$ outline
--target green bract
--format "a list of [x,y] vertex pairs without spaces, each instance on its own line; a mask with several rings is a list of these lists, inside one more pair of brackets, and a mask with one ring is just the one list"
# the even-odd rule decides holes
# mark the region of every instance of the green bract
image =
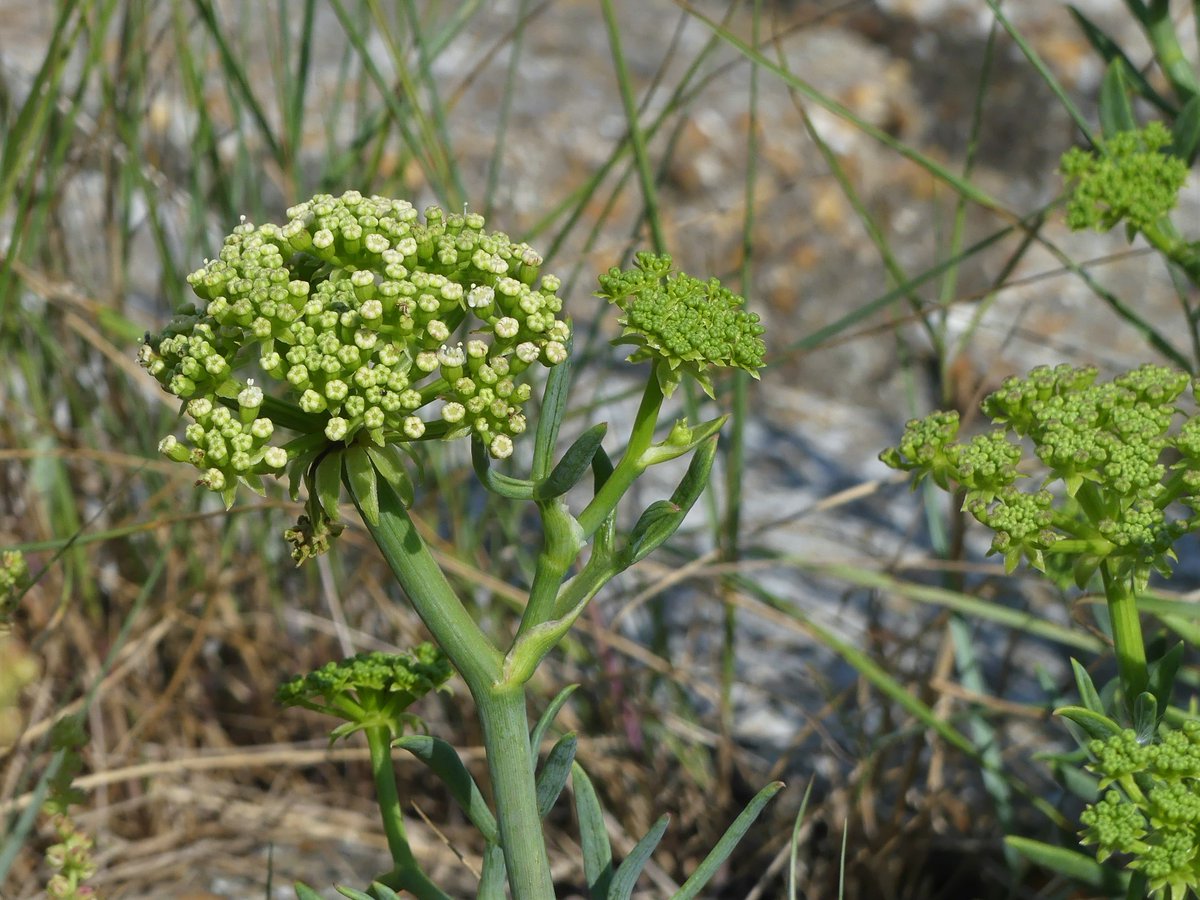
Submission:
[[1081,814],[1084,844],[1095,844],[1100,862],[1115,853],[1132,855],[1127,867],[1143,872],[1154,896],[1180,900],[1200,887],[1200,721],[1187,721],[1180,729],[1163,728],[1157,742],[1141,742],[1131,728],[1103,740],[1097,738],[1087,745],[1094,762],[1088,767],[1101,776],[1101,788],[1113,787]]
[[308,674],[291,679],[279,687],[276,700],[283,706],[300,706],[343,719],[347,722],[333,731],[333,739],[373,726],[386,726],[394,736],[402,735],[404,722],[413,717],[405,715],[406,709],[426,694],[441,687],[451,675],[453,671],[441,650],[429,643],[422,643],[410,652],[395,654],[379,652],[362,653],[339,662],[331,662]]
[[[1193,472],[1200,463],[1200,422],[1188,416],[1177,432],[1171,428],[1180,411],[1175,403],[1191,383],[1188,374],[1149,364],[1106,383],[1096,383],[1096,369],[1065,366],[1036,368],[1025,378],[1011,377],[983,402],[983,412],[1004,429],[957,443],[958,415],[941,412],[910,422],[898,447],[884,451],[880,458],[889,466],[929,477],[946,490],[956,486],[965,491],[964,508],[995,532],[991,551],[1002,554],[1010,571],[1023,556],[1044,570],[1046,553],[1060,553],[1077,558],[1076,575],[1083,582],[1104,559],[1117,565],[1116,571],[1143,583],[1152,569],[1166,571],[1175,539],[1200,526],[1197,514],[1167,515],[1174,501],[1200,506],[1200,480]],[[1045,476],[1023,491],[1016,482],[1033,474],[1032,460],[1027,460],[1025,475],[1018,471],[1024,451],[1020,438],[1029,442]],[[1169,470],[1166,460],[1172,450],[1183,458]]]
[[1151,228],[1176,205],[1179,192],[1186,180],[1188,169],[1184,160],[1161,151],[1172,143],[1172,134],[1160,122],[1151,122],[1143,130],[1122,132],[1098,144],[1098,152],[1090,152],[1078,147],[1070,149],[1062,158],[1061,171],[1068,182],[1074,182],[1067,210],[1067,224],[1074,230],[1092,229],[1106,232],[1123,220],[1138,232]]
[[[571,330],[561,314],[558,278],[539,274],[542,258],[532,249],[498,232],[486,232],[481,215],[445,215],[439,207],[426,208],[423,224],[411,203],[349,191],[338,197],[320,195],[288,210],[286,225],[240,223],[226,240],[219,256],[187,278],[200,302],[186,308],[158,335],[147,335],[139,360],[169,392],[181,398],[190,421],[182,442],[171,435],[160,446],[169,459],[191,463],[204,472],[201,482],[231,503],[239,479],[260,491],[262,475],[276,474],[298,458],[314,466],[325,452],[359,443],[379,448],[421,440],[474,436],[498,459],[512,454],[512,439],[526,429],[522,408],[532,389],[521,379],[532,364],[557,365],[565,360]],[[282,443],[277,428],[296,432],[296,439]],[[320,523],[320,511],[310,510],[310,521]]]
[[615,267],[599,277],[600,289],[597,294],[618,306],[624,314],[618,320],[624,331],[616,343],[630,344],[637,348],[629,358],[630,362],[661,361],[667,365],[656,367],[664,395],[670,396],[684,373],[691,375],[711,397],[713,393],[709,366],[741,368],[757,378],[757,370],[762,366],[765,348],[760,336],[765,330],[756,315],[743,310],[745,299],[722,286],[716,278],[703,281],[683,273],[673,273],[671,256],[638,252],[632,269],[622,271]]

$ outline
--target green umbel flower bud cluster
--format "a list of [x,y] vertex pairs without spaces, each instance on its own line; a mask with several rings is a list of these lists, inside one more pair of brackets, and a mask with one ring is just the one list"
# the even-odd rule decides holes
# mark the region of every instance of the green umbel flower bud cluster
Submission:
[[4,634],[18,598],[27,585],[29,578],[28,566],[24,554],[18,551],[4,551],[0,558],[0,635]]
[[1100,862],[1114,854],[1132,855],[1127,867],[1144,873],[1153,896],[1179,900],[1200,889],[1200,722],[1190,720],[1177,729],[1163,727],[1157,742],[1141,742],[1132,728],[1088,744],[1094,762],[1088,767],[1101,776],[1101,789],[1109,788],[1098,802],[1089,806],[1081,815],[1083,843],[1095,845]]
[[1188,171],[1185,161],[1162,151],[1172,143],[1172,135],[1161,122],[1152,122],[1142,130],[1121,132],[1099,144],[1098,153],[1075,147],[1062,156],[1061,171],[1068,182],[1074,182],[1067,209],[1067,222],[1071,229],[1108,231],[1123,220],[1137,232],[1152,228],[1175,206]]
[[667,365],[657,367],[664,395],[669,396],[685,373],[693,376],[711,397],[713,393],[709,367],[738,367],[758,378],[766,347],[760,337],[764,332],[757,315],[744,310],[745,299],[724,287],[716,278],[703,281],[683,273],[673,272],[671,256],[636,253],[633,269],[623,271],[615,267],[599,277],[600,289],[597,294],[621,308],[622,336],[614,343],[629,344],[637,348],[628,359],[632,362],[661,361]]
[[83,883],[97,872],[98,866],[93,857],[94,840],[91,836],[80,830],[68,816],[57,813],[52,820],[57,842],[48,847],[45,853],[46,864],[56,873],[47,881],[46,895],[53,900],[80,900],[97,896],[96,891]]
[[339,662],[331,662],[306,675],[294,678],[281,685],[277,693],[277,701],[284,706],[300,706],[344,719],[346,723],[333,731],[334,739],[371,726],[387,726],[399,737],[405,723],[415,719],[404,711],[427,693],[441,688],[454,672],[441,650],[427,641],[408,652],[394,654],[379,652],[362,653]]
[[[1039,367],[1023,378],[1011,377],[983,401],[983,412],[1003,430],[958,443],[958,416],[940,411],[908,424],[899,445],[880,454],[888,466],[915,473],[917,481],[928,475],[943,489],[961,488],[965,493],[964,508],[995,533],[991,552],[1002,554],[1010,570],[1023,557],[1044,570],[1046,552],[1072,554],[1087,562],[1076,571],[1091,573],[1101,559],[1115,559],[1122,571],[1144,580],[1152,568],[1165,571],[1175,540],[1200,525],[1197,514],[1169,518],[1166,510],[1175,500],[1200,507],[1200,479],[1193,472],[1200,464],[1200,421],[1188,417],[1175,435],[1171,428],[1180,411],[1175,404],[1192,382],[1187,374],[1158,366],[1144,366],[1105,383],[1096,383],[1095,368]],[[1028,440],[1046,476],[1027,491],[1018,486],[1022,456],[1022,439]],[[1171,448],[1184,458],[1170,472],[1164,461]]]
[[238,478],[258,489],[260,476],[277,472],[295,452],[274,435],[277,424],[340,445],[362,440],[377,445],[473,434],[498,459],[512,454],[512,439],[527,428],[522,408],[532,389],[522,378],[533,363],[554,366],[565,361],[570,335],[554,275],[540,275],[541,258],[531,247],[485,229],[481,215],[444,214],[439,207],[426,208],[423,223],[411,203],[349,191],[338,197],[320,195],[288,210],[286,225],[241,223],[225,241],[220,255],[187,278],[201,303],[184,311],[160,334],[147,337],[139,359],[168,391],[186,401],[187,444],[168,437],[161,448],[170,458],[191,463],[205,472],[202,483],[230,498]]

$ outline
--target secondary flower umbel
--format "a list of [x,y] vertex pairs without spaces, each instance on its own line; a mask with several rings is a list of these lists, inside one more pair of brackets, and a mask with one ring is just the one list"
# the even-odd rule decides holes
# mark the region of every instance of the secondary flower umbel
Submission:
[[[200,302],[182,310],[160,335],[147,335],[139,360],[168,391],[184,400],[189,419],[184,442],[168,436],[160,449],[170,458],[191,463],[204,472],[201,482],[231,502],[238,479],[261,490],[261,475],[278,474],[292,460],[356,443],[382,448],[390,444],[473,435],[497,458],[510,455],[513,438],[526,429],[522,408],[532,389],[521,378],[532,363],[554,366],[565,359],[571,328],[561,317],[558,278],[540,274],[541,256],[500,232],[485,232],[482,216],[450,214],[429,206],[423,224],[411,203],[349,191],[338,197],[319,195],[288,210],[286,225],[241,223],[225,241],[221,254],[187,278]],[[280,444],[277,425],[299,433],[299,440]]]
[[691,375],[710,396],[714,394],[708,369],[712,366],[741,368],[757,378],[765,350],[760,336],[765,331],[756,314],[744,310],[745,299],[724,287],[715,277],[705,281],[672,270],[672,257],[642,252],[635,255],[634,268],[623,271],[615,267],[599,277],[600,289],[597,293],[622,309],[622,336],[615,343],[630,344],[637,348],[628,359],[632,362],[650,361],[666,363],[656,367],[663,394],[669,397],[685,373]]

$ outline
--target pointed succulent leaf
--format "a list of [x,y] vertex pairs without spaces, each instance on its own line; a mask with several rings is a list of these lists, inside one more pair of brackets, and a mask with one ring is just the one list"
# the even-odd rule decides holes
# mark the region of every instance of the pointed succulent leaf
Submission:
[[480,880],[477,889],[476,900],[504,900],[507,896],[507,880],[506,865],[502,847],[495,843],[488,843],[484,849]]
[[355,502],[364,518],[371,525],[379,525],[379,501],[376,470],[364,447],[356,444],[345,451],[345,474],[347,483]]
[[1153,739],[1158,725],[1157,703],[1154,695],[1148,692],[1142,692],[1135,698],[1132,709],[1132,723],[1139,743],[1148,743]]
[[568,357],[565,363],[553,368],[547,378],[542,404],[539,414],[537,432],[535,438],[532,473],[535,480],[543,477],[550,470],[559,431],[567,408],[571,378],[571,360],[570,353],[573,345],[568,340],[567,347]]
[[1103,896],[1114,896],[1125,893],[1129,877],[1127,873],[1121,873],[1108,866],[1103,865],[1093,858],[1078,851],[1019,836],[1005,837],[1005,845],[1034,863],[1073,881],[1077,881],[1104,890]]
[[1089,673],[1078,661],[1072,658],[1071,663],[1080,699],[1086,709],[1098,715],[1104,715],[1104,704]]
[[534,493],[535,499],[543,501],[553,499],[564,494],[576,485],[587,472],[607,430],[607,423],[600,423],[583,432],[573,443],[547,477],[535,486]]
[[1200,95],[1195,95],[1182,108],[1172,127],[1172,143],[1170,149],[1171,154],[1181,159],[1190,167],[1195,160],[1200,149]]
[[400,497],[406,507],[412,505],[415,493],[413,483],[399,449],[393,445],[386,445],[382,447],[367,445],[365,451],[379,474],[390,484]]
[[1122,729],[1120,725],[1107,716],[1084,707],[1074,706],[1068,706],[1055,709],[1055,715],[1059,715],[1078,725],[1088,736],[1094,739],[1105,739],[1121,733]]
[[441,739],[426,735],[408,735],[393,741],[393,746],[406,750],[424,763],[447,788],[464,813],[488,843],[498,843],[499,837],[496,821],[476,783],[452,745]]
[[569,778],[576,751],[578,740],[574,733],[568,733],[556,742],[537,776],[536,785],[538,811],[543,820],[549,813]]
[[580,765],[574,762],[572,769],[572,781],[576,813],[579,825],[585,875],[591,900],[603,900],[607,898],[614,871],[611,845],[608,836],[602,808],[593,784]]
[[629,900],[643,870],[668,827],[670,819],[669,815],[662,815],[647,833],[634,847],[616,870],[611,880],[606,900]]
[[539,718],[531,732],[530,739],[530,745],[533,753],[536,758],[545,733],[567,701],[580,685],[570,684],[563,688],[553,699]]
[[663,543],[677,530],[707,485],[715,457],[718,436],[714,435],[696,450],[685,474],[670,500],[653,502],[641,515],[631,531],[627,544],[621,555],[621,567],[628,567],[638,562]]
[[1114,59],[1109,63],[1102,81],[1099,102],[1099,115],[1104,138],[1111,138],[1120,132],[1133,131],[1137,126],[1129,98],[1125,63],[1119,59]]
[[1173,646],[1160,658],[1151,663],[1148,669],[1148,684],[1149,690],[1157,700],[1157,718],[1161,720],[1170,704],[1176,676],[1183,658],[1184,644],[1179,642]]
[[329,519],[336,522],[341,520],[339,508],[341,486],[343,450],[330,450],[316,465],[313,481],[310,490],[314,489],[321,506]]

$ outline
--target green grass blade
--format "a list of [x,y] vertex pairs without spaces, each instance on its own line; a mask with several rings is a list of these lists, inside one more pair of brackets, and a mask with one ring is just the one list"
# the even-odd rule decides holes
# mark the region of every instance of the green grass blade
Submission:
[[732,852],[766,805],[785,785],[781,782],[773,782],[760,790],[729,827],[718,842],[692,874],[672,897],[672,900],[694,900],[701,892]]
[[1002,11],[996,0],[985,0],[997,20],[1014,41],[1045,83],[1057,97],[1080,131],[1091,145],[1095,146],[1096,140],[1086,119],[1049,68],[1033,48]]
[[796,880],[801,828],[811,796],[813,780],[810,778],[794,821],[791,837],[789,843],[789,865],[787,883],[787,900],[797,900],[797,885]]
[[628,130],[627,138],[633,150],[644,203],[644,214],[650,228],[652,245],[657,253],[668,252],[660,215],[655,179],[646,147],[646,136],[640,124],[628,64],[621,45],[620,32],[612,0],[602,0],[602,9]]

